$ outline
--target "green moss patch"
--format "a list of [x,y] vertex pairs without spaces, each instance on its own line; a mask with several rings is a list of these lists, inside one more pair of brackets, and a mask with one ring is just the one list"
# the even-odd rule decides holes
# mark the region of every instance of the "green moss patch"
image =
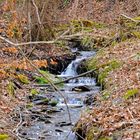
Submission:
[[100,132],[99,128],[98,128],[94,126],[92,127],[88,130],[86,137],[86,140],[94,140],[97,135],[101,133]]
[[102,97],[104,101],[105,100],[109,98],[111,93],[109,91],[105,91],[102,93]]
[[8,140],[9,138],[10,137],[6,134],[0,134],[0,140]]
[[[41,73],[47,77],[48,77],[49,80],[53,83],[61,82],[62,80],[62,79],[58,77],[54,77],[56,76],[52,74],[47,71],[40,70],[40,74]],[[45,77],[41,76],[36,76],[34,77],[37,83],[40,84],[48,84],[49,82]],[[63,83],[62,83],[60,84],[59,85],[59,86],[63,86]]]
[[121,65],[121,63],[120,62],[116,60],[111,60],[113,61],[108,62],[106,66],[104,67],[102,71],[99,72],[98,78],[98,82],[102,84],[104,84],[105,80],[107,77],[109,73],[110,72],[120,67]]
[[134,31],[132,32],[135,37],[139,39],[140,39],[140,32],[136,31]]
[[139,91],[138,89],[130,89],[132,90],[128,90],[123,97],[124,99],[128,99],[132,97],[135,97],[137,93],[138,95]]

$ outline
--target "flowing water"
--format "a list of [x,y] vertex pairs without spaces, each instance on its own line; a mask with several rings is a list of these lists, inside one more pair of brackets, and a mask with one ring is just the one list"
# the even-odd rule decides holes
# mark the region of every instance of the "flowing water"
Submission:
[[61,73],[61,75],[62,77],[75,76],[77,75],[77,68],[81,62],[82,61],[87,59],[95,54],[95,52],[91,51],[81,51],[80,54],[80,56],[79,56],[68,65],[68,67],[64,70],[65,71]]
[[[38,95],[37,96],[33,101],[34,106],[26,111],[31,113],[30,114],[30,120],[27,116],[25,120],[31,122],[27,125],[21,127],[23,128],[19,130],[20,136],[22,139],[35,140],[75,140],[77,139],[75,134],[71,130],[74,125],[78,120],[82,111],[86,109],[87,106],[84,103],[84,101],[88,95],[92,95],[98,92],[100,88],[96,86],[96,83],[94,78],[88,77],[79,77],[79,78],[71,80],[67,83],[66,82],[62,88],[60,88],[60,93],[64,96],[67,102],[67,106],[66,107],[65,101],[59,93],[59,92],[51,92],[44,93],[44,89],[42,89],[42,94]],[[64,79],[70,77],[76,76],[77,74],[77,69],[80,63],[84,60],[88,59],[96,54],[94,53],[96,52],[88,51],[80,51],[79,54],[76,59],[72,61],[64,71],[58,76],[63,78]],[[41,104],[41,101],[46,99],[49,96],[53,99],[59,103],[55,107],[43,104]],[[69,114],[68,111],[67,107],[68,105],[69,110]]]

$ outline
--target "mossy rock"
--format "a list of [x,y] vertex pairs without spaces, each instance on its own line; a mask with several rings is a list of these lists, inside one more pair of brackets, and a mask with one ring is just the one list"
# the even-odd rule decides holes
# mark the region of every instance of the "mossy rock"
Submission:
[[98,79],[97,77],[98,81],[97,82],[103,85],[105,84],[105,80],[110,72],[120,67],[122,64],[120,61],[114,59],[109,61],[104,64],[100,64],[99,60],[103,58],[101,57],[105,54],[105,50],[103,49],[102,49],[98,52],[97,52],[96,56],[93,58],[87,61],[87,66],[89,70],[96,69],[97,69],[96,74],[98,75]]
[[[55,83],[55,82],[61,82],[63,80],[60,77],[56,77],[56,76],[50,73],[47,71],[40,70],[40,73],[43,74],[45,76],[44,78],[43,76],[36,76],[34,77],[36,81],[38,84],[49,84],[49,81],[53,83]],[[60,87],[62,87],[63,86],[63,83],[59,84]],[[47,77],[46,79],[45,77]],[[47,79],[47,78],[49,78]],[[49,79],[49,81],[48,80]]]
[[111,60],[113,61],[108,62],[105,67],[104,67],[102,71],[99,72],[98,78],[98,82],[102,84],[105,84],[105,80],[110,72],[120,67],[121,65],[121,63],[120,62],[116,60]]
[[98,128],[94,126],[92,127],[87,131],[86,136],[86,140],[94,140],[97,135],[101,133],[100,132],[99,128]]
[[89,47],[93,46],[92,39],[91,37],[87,36],[85,36],[81,41],[81,45],[84,46]]
[[87,61],[87,66],[89,70],[95,69],[96,68],[98,64],[98,60],[95,58],[93,58]]
[[50,101],[49,100],[49,104],[52,106],[56,106],[58,103],[58,101],[53,99]]
[[34,77],[37,83],[40,84],[48,84],[48,80],[45,78],[40,76],[36,76]]
[[105,55],[105,50],[104,49],[100,49],[93,58],[89,59],[87,62],[87,68],[90,70],[97,68],[99,64],[99,59],[103,56]]
[[81,31],[85,31],[90,32],[94,29],[92,28],[97,28],[98,29],[107,27],[105,24],[91,21],[89,20],[82,19],[78,20],[71,20],[70,25],[73,26],[73,30],[72,31],[73,33]]
[[98,76],[98,83],[99,83],[103,84],[105,81],[106,76],[107,78],[108,72],[105,68],[105,70],[101,72]]
[[20,82],[24,84],[29,84],[30,83],[28,77],[22,74],[18,74],[17,77]]
[[31,89],[30,92],[32,96],[39,94],[39,92],[35,89]]

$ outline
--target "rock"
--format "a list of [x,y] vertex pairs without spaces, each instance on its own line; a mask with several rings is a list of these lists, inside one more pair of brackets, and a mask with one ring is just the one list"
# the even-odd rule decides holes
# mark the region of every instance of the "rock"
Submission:
[[52,107],[50,108],[48,108],[47,113],[54,113],[61,112],[61,109],[56,108]]
[[34,101],[35,106],[36,105],[47,105],[49,103],[49,99],[47,98],[45,99]]
[[73,125],[71,123],[63,122],[59,122],[55,125],[58,127],[68,126]]
[[84,104],[89,105],[95,105],[97,100],[95,95],[89,94],[88,94],[84,100]]
[[68,65],[70,62],[76,58],[76,55],[71,53],[67,54],[66,54],[62,56],[56,56],[52,58],[56,60],[55,61],[58,63],[55,65],[51,64],[50,61],[51,60],[53,59],[51,58],[48,59],[48,63],[49,67],[47,67],[47,70],[53,74],[60,74],[63,70],[64,72],[64,70]]
[[80,74],[84,73],[88,71],[86,63],[87,63],[86,60],[84,60],[78,65],[77,69],[77,73]]
[[53,99],[49,102],[49,105],[54,106],[56,106],[58,103],[58,101]]
[[63,132],[63,130],[59,129],[55,129],[56,132]]
[[90,90],[88,86],[80,86],[72,88],[72,91],[81,92],[90,91]]
[[1,122],[0,125],[0,129],[2,129],[6,127],[6,126],[5,122]]

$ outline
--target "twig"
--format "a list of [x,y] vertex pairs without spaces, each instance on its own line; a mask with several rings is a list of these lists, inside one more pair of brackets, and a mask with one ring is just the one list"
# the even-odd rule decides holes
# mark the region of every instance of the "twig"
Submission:
[[132,119],[134,119],[134,115],[133,117],[132,113],[128,107],[127,110],[129,113]]
[[28,45],[35,44],[52,44],[56,42],[57,41],[51,40],[53,41],[39,41],[31,42],[33,41],[22,43],[13,43],[13,42],[9,40],[4,37],[0,36],[0,39],[10,44],[10,45],[17,46],[15,47],[20,46]]
[[38,22],[41,26],[41,23],[42,25],[39,13],[38,8],[34,0],[32,0],[32,2],[35,8],[38,21]]
[[[30,8],[31,10],[30,2],[29,0],[27,4],[27,8],[28,14],[27,12],[28,17],[28,21],[29,35],[30,41],[32,41],[32,37],[31,33],[32,31],[31,30],[32,26],[31,28],[32,23],[31,25],[32,21],[31,23],[31,13]],[[30,47],[31,47],[31,46],[30,45]]]
[[139,23],[140,21],[140,20],[136,20],[124,14],[121,14],[121,16],[125,17],[125,18],[137,23]]
[[23,140],[19,137],[18,132],[19,128],[22,126],[23,120],[21,113],[20,108],[18,109],[19,113],[20,117],[19,116],[20,120],[16,127],[13,131],[13,134],[15,132],[19,140]]
[[75,133],[81,140],[85,140],[82,136],[75,131]]

